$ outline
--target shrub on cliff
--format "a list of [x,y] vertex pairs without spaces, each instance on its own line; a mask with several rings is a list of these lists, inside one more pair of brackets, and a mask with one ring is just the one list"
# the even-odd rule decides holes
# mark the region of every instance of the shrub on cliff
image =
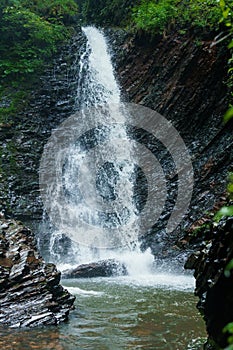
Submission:
[[155,34],[159,32],[163,32],[172,23],[177,25],[186,29],[193,27],[212,30],[217,28],[222,15],[219,3],[215,0],[158,0],[159,1],[151,0],[142,0],[140,5],[134,7],[132,16],[132,20],[137,29],[141,29]]
[[152,31],[157,33],[159,32],[163,32],[164,30],[176,15],[176,10],[174,1],[170,0],[160,0],[159,2],[143,0],[141,4],[133,9],[133,13],[132,17],[137,29],[140,29],[151,32]]
[[20,0],[3,0],[0,5],[0,65],[1,83],[20,80],[25,77],[25,74],[33,73],[45,63],[57,49],[58,45],[70,36],[70,29],[66,24],[71,21],[71,17],[77,12],[77,4],[72,0],[42,0],[38,1]]

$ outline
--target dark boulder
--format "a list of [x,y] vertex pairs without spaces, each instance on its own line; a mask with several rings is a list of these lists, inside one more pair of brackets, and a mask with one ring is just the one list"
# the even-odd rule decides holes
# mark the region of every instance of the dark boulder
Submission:
[[127,270],[125,265],[119,262],[114,259],[109,259],[107,260],[102,260],[100,261],[87,264],[83,264],[73,269],[67,270],[62,273],[62,277],[65,278],[81,278],[102,277],[107,277],[119,275],[127,275]]
[[75,298],[66,290],[60,284],[60,273],[56,268],[54,264],[49,264],[45,263],[38,253],[34,236],[31,231],[18,222],[11,220],[0,219],[0,325],[15,327],[32,327],[42,325],[56,325],[63,321],[67,320],[69,312],[73,305]]

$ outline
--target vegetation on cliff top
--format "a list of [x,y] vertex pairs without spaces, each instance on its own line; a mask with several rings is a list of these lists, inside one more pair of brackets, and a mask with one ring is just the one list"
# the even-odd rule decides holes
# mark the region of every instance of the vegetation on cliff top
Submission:
[[57,49],[58,45],[70,36],[71,31],[69,25],[72,21],[72,17],[77,13],[77,4],[72,0],[35,0],[31,1],[27,0],[2,0],[0,6],[0,19],[1,23],[0,30],[0,67],[1,85],[13,81],[22,81],[29,74],[34,72],[38,69],[43,66]]
[[180,28],[190,29],[191,28],[200,28],[206,30],[214,30],[218,29],[220,20],[222,15],[218,0],[205,0],[207,1],[199,0],[161,0],[157,1],[147,0],[142,0],[140,4],[133,9],[133,21],[137,28],[152,32],[157,31],[162,32],[168,29],[171,25],[175,25]]
[[[93,23],[99,25],[105,25],[126,26],[133,28],[143,30],[152,34],[165,31],[175,25],[181,28],[187,29],[196,27],[208,30],[216,30],[219,26],[219,22],[222,16],[221,8],[220,8],[218,0],[138,0],[134,1],[130,0],[77,0],[84,20],[88,23]],[[230,4],[233,0],[228,0]]]
[[[205,31],[214,30],[219,28],[222,17],[221,7],[225,6],[225,2],[221,0],[127,0],[33,0],[2,0],[0,4],[0,77],[0,86],[6,82],[27,79],[27,75],[33,73],[45,64],[56,51],[60,44],[70,36],[71,26],[77,18],[78,8],[83,22],[103,26],[115,26],[126,27],[132,30],[143,30],[153,35],[166,32],[175,26],[181,31],[185,31],[191,28],[200,28]],[[227,0],[228,6],[224,13],[225,18],[232,14],[228,10],[233,4],[233,0]]]
[[41,69],[48,65],[52,56],[57,50],[60,45],[69,38],[73,32],[72,27],[78,8],[74,0],[6,0],[1,0],[0,7],[0,109],[0,122],[6,122],[23,106],[23,102],[27,95],[27,90],[30,90],[31,83],[35,77],[39,76]]

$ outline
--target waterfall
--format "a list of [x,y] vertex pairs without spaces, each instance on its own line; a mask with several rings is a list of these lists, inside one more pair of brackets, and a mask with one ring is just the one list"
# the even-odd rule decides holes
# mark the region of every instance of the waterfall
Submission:
[[[138,273],[138,265],[141,272],[149,269],[153,261],[150,251],[141,254],[139,239],[140,228],[137,221],[138,210],[135,192],[135,181],[137,177],[136,156],[134,145],[127,135],[127,111],[120,99],[120,89],[115,78],[107,43],[103,33],[94,27],[85,27],[83,31],[87,39],[86,46],[81,56],[79,66],[79,82],[77,92],[77,100],[81,106],[79,113],[84,128],[88,132],[81,133],[69,147],[68,155],[62,169],[62,184],[51,189],[50,204],[60,221],[60,227],[53,231],[50,241],[50,248],[51,259],[56,262],[78,264],[100,259],[115,258],[122,261],[128,266],[131,273]],[[68,242],[68,254],[63,254],[62,249],[67,231],[63,221],[74,222],[73,236],[70,235],[72,242]],[[61,188],[65,195],[66,207],[59,205],[59,192]],[[104,116],[105,124],[101,125],[99,121]],[[75,224],[82,219],[82,225]],[[139,261],[135,266],[135,260]],[[77,187],[77,178],[79,183]]]
[[80,81],[77,93],[77,98],[81,103],[82,108],[86,107],[103,105],[119,104],[120,102],[120,90],[115,78],[110,55],[108,52],[108,46],[103,33],[94,27],[86,27],[82,29],[87,39],[86,48],[80,59],[79,80]]

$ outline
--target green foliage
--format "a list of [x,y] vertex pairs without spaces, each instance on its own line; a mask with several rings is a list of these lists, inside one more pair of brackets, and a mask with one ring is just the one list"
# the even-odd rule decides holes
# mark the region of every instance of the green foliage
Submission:
[[161,0],[158,2],[153,1],[149,1],[144,0],[139,6],[133,9],[133,19],[138,29],[142,29],[146,31],[150,31],[163,32],[163,31],[175,16],[176,10],[175,6],[174,1],[170,0]]
[[76,3],[72,0],[50,0],[52,1],[44,0],[39,0],[41,1],[35,0],[21,0],[21,5],[24,7],[28,8],[50,22],[62,22],[64,23],[68,22],[71,17],[76,15],[77,13],[78,8]]
[[231,276],[229,275],[232,273],[230,273],[233,268],[233,260],[231,260],[226,266],[224,270],[224,274],[226,278],[227,276],[227,278]]
[[227,190],[229,194],[230,199],[233,200],[233,172],[230,172],[228,176],[228,183]]
[[228,72],[228,80],[227,84],[230,90],[230,97],[231,99],[229,108],[224,117],[224,122],[226,123],[231,119],[233,118],[233,102],[232,104],[233,96],[233,44],[233,0],[220,0],[219,2],[222,13],[222,17],[221,22],[225,25],[226,29],[226,33],[223,38],[218,41],[220,41],[228,39],[228,47],[230,51],[231,55],[231,56],[228,62],[229,67]]
[[157,32],[163,32],[171,23],[175,23],[182,28],[198,27],[208,29],[217,29],[220,20],[222,16],[221,14],[221,10],[216,0],[181,0],[142,0],[139,6],[136,6],[133,10],[133,20],[137,28],[156,33]]
[[219,3],[222,14],[222,18],[221,21],[224,22],[227,27],[232,27],[232,15],[231,10],[232,12],[233,1],[231,0],[219,0]]
[[216,214],[214,217],[214,221],[217,222],[218,222],[224,217],[229,217],[233,216],[233,206],[223,206]]
[[24,85],[24,90],[13,91],[10,89],[3,89],[2,93],[0,93],[0,126],[1,128],[1,124],[6,124],[10,123],[13,118],[14,114],[18,112],[24,108],[28,101],[28,91]]
[[226,123],[232,119],[233,117],[233,107],[230,107],[227,111],[224,116],[224,123]]
[[233,350],[233,322],[231,322],[227,324],[223,329],[223,333],[225,333],[229,334],[228,338],[227,339],[229,344],[230,345],[226,347],[225,350]]
[[[215,222],[219,222],[223,217],[229,217],[233,216],[233,205],[229,206],[224,206],[215,214],[214,219]],[[233,174],[231,171],[228,176],[228,183],[227,190],[229,198],[231,201],[233,198]]]
[[33,73],[39,69],[51,56],[57,49],[58,45],[70,36],[70,29],[64,23],[65,18],[67,21],[68,16],[73,16],[78,7],[73,0],[42,0],[38,1],[20,0],[4,0],[0,6],[0,18],[1,22],[0,29],[0,64],[1,84],[11,81],[20,80],[24,79],[26,75]]
[[221,10],[219,6],[218,1],[214,0],[192,0],[188,1],[184,0],[177,3],[180,8],[180,19],[177,19],[179,23],[182,23],[186,25],[191,24],[192,28],[193,27],[205,28],[214,30],[218,29],[220,19],[222,15]]
[[203,237],[204,237],[206,232],[209,232],[211,226],[210,222],[206,222],[208,223],[203,223],[203,224],[197,227],[192,231],[192,235],[193,237],[197,237],[200,233],[202,236]]
[[117,26],[125,26],[143,30],[152,34],[162,33],[174,24],[182,31],[192,28],[200,28],[204,30],[217,30],[222,16],[222,12],[218,0],[133,0],[76,0],[81,10],[83,21],[89,24]]

